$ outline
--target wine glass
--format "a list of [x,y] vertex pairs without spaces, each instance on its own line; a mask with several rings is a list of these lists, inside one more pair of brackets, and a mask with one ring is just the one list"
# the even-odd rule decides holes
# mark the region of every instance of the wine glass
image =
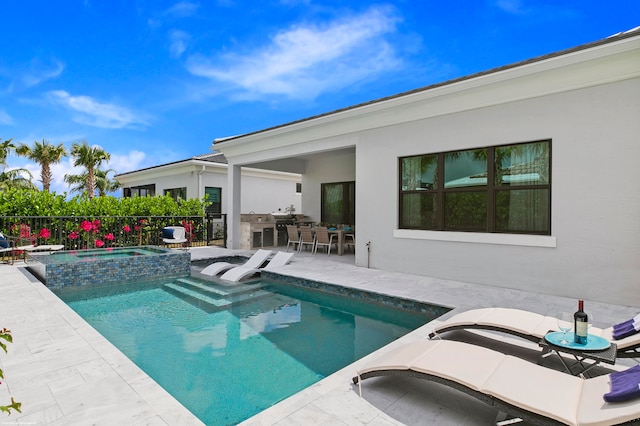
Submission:
[[566,333],[572,329],[572,315],[568,312],[559,312],[557,315],[557,322],[558,328],[563,332],[562,338],[560,342],[561,344],[565,345],[569,343],[566,338]]

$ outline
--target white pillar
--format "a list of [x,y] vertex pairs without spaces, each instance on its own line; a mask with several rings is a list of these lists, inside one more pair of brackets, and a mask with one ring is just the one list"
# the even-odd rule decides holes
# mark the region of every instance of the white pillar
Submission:
[[198,197],[201,201],[204,198],[205,194],[204,186],[203,181],[203,175],[205,171],[206,170],[204,165],[202,165],[200,171],[196,172],[198,173],[197,183],[198,189]]
[[227,238],[227,248],[234,249],[240,249],[240,234],[241,188],[241,166],[229,164],[227,174],[228,172],[228,184],[227,195],[228,199],[227,220],[228,233]]

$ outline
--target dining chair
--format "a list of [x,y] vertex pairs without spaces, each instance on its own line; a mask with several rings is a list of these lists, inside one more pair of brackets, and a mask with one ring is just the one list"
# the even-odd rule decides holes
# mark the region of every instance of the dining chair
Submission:
[[305,245],[310,246],[311,253],[313,250],[315,242],[315,237],[312,232],[311,227],[305,226],[300,226],[300,238],[298,250],[300,253]]
[[286,225],[287,232],[288,238],[287,247],[286,251],[288,252],[289,247],[292,243],[293,245],[293,249],[295,250],[299,249],[300,240],[300,236],[298,232],[298,229],[296,225]]
[[317,253],[318,246],[322,246],[327,247],[327,255],[330,255],[331,246],[335,244],[337,248],[337,243],[333,241],[336,235],[328,233],[328,228],[326,227],[317,226],[315,229],[315,233],[316,235],[314,248],[313,250],[313,254]]
[[354,251],[355,253],[355,233],[351,232],[344,234],[344,246],[349,249]]

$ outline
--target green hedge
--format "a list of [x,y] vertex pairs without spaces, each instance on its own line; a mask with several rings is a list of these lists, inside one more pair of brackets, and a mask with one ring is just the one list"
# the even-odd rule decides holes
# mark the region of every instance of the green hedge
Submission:
[[207,203],[197,199],[182,200],[177,202],[169,196],[119,198],[108,196],[89,199],[80,195],[68,200],[65,195],[34,190],[11,189],[5,192],[0,192],[0,216],[77,216],[81,217],[104,216],[202,216]]

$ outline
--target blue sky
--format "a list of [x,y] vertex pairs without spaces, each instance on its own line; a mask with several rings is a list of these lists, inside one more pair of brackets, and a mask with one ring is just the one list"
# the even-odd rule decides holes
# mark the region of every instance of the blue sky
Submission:
[[[107,167],[122,173],[209,152],[213,139],[250,132],[587,43],[640,25],[640,0],[452,0],[448,1],[394,0],[390,1],[236,0],[169,1],[151,0],[54,0],[3,2],[0,47],[0,138],[28,144],[45,139],[54,144],[83,140],[102,147],[113,156]],[[76,172],[68,159],[54,168],[53,191],[64,192],[63,174]],[[12,156],[7,159],[10,167],[28,167],[39,180],[39,168],[25,159]]]

